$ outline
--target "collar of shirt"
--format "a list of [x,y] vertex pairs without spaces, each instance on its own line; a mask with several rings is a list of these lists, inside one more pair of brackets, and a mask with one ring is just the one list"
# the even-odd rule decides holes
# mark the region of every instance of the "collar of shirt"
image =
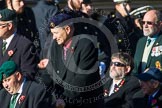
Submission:
[[147,40],[150,39],[152,43],[154,41],[158,38],[158,34],[156,35],[152,36],[154,37],[149,37],[148,35]]
[[72,38],[71,38],[64,44],[64,48],[69,49],[71,45],[72,41]]
[[121,81],[123,79],[121,79],[116,82],[113,81],[113,82],[110,88],[109,96],[113,93],[115,92],[113,92],[114,88],[114,85],[117,84],[118,85]]
[[7,49],[10,43],[14,36],[14,35],[13,33],[10,37],[5,40],[2,40],[7,42],[6,46],[6,50]]
[[155,97],[159,90],[159,89],[155,91],[152,95],[153,99]]

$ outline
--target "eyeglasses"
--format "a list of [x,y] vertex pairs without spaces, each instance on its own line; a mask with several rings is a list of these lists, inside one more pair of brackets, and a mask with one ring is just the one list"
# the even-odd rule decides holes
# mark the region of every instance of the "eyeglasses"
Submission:
[[110,65],[111,67],[113,65],[119,67],[125,67],[126,65],[122,63],[118,62],[111,62]]
[[149,25],[153,25],[158,24],[150,21],[141,21],[142,26],[143,25],[145,24]]
[[7,23],[3,23],[5,24],[0,24],[0,28],[3,28],[7,26],[9,24]]

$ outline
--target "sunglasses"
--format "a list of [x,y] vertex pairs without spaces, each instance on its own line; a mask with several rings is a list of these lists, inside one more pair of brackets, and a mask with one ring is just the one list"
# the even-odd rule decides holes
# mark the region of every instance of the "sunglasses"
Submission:
[[119,67],[125,67],[126,65],[122,63],[118,62],[111,62],[110,65],[111,67],[113,65]]
[[141,21],[142,26],[143,25],[145,24],[149,25],[153,25],[158,24],[150,21]]

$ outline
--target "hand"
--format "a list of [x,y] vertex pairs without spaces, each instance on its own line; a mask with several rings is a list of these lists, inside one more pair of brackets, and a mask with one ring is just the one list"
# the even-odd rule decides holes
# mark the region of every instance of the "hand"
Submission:
[[48,63],[49,59],[43,59],[39,62],[38,67],[41,69],[45,69]]
[[65,103],[63,99],[57,99],[56,102],[56,108],[64,108],[65,107]]

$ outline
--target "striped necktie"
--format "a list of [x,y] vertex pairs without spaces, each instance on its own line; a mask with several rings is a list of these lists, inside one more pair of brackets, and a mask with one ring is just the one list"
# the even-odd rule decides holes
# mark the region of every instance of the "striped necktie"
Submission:
[[2,49],[3,56],[6,50],[7,41],[6,43],[6,41],[3,41],[2,48]]
[[16,99],[18,95],[18,93],[17,93],[13,95],[10,102],[10,107],[8,108],[16,108],[14,107],[16,103]]

